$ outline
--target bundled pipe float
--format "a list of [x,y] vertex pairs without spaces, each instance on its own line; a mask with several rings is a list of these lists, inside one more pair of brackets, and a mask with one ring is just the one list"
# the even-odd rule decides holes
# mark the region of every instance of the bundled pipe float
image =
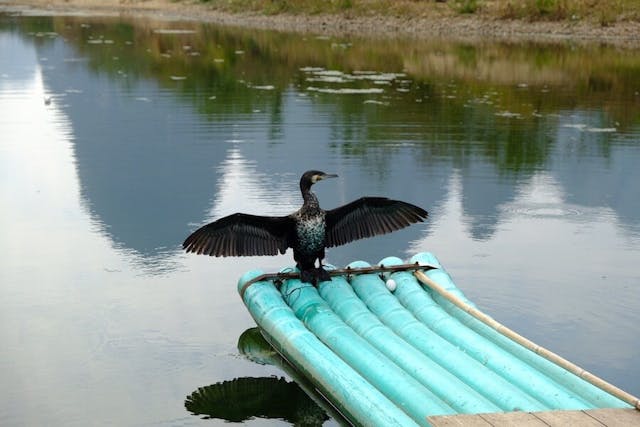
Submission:
[[407,265],[396,257],[385,258],[376,267],[359,261],[342,270],[328,269],[332,280],[321,282],[315,287],[296,278],[297,273],[284,271],[277,274],[264,274],[260,271],[247,272],[239,281],[238,288],[244,302],[267,340],[290,364],[309,380],[326,399],[347,419],[355,425],[373,425],[396,426],[429,425],[427,417],[438,415],[523,411],[571,410],[640,407],[638,399],[520,336],[479,311],[456,286],[433,254],[422,253],[413,257]]

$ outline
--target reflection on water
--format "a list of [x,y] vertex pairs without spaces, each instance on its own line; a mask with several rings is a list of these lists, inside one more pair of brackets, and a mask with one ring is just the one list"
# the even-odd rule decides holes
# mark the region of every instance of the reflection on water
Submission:
[[[189,23],[58,17],[20,17],[0,15],[0,224],[0,305],[1,374],[4,383],[0,424],[82,424],[103,419],[117,425],[201,423],[184,411],[182,399],[200,385],[238,378],[280,375],[278,368],[253,364],[236,357],[235,337],[253,324],[234,291],[236,278],[255,266],[270,271],[291,264],[290,254],[271,258],[217,259],[182,255],[179,244],[199,224],[236,211],[277,215],[288,214],[301,204],[297,182],[302,171],[313,168],[339,174],[340,179],[316,188],[321,204],[329,209],[364,195],[383,195],[425,206],[431,215],[429,222],[389,235],[330,250],[327,261],[339,266],[360,258],[374,263],[387,255],[405,256],[424,249],[436,253],[468,296],[503,323],[633,393],[640,394],[639,346],[625,331],[640,320],[639,276],[635,267],[640,251],[640,175],[640,53],[597,46],[497,44],[352,40],[222,28]],[[71,406],[91,392],[98,403]]]
[[[277,366],[298,382],[288,382],[284,378],[270,377],[253,378],[249,377],[237,378],[198,388],[185,399],[185,408],[195,415],[201,415],[207,418],[217,418],[232,422],[244,422],[255,417],[283,419],[297,426],[319,426],[329,419],[325,412],[331,413],[336,419],[340,417],[319,395],[307,380],[289,366],[287,362],[272,349],[257,328],[251,328],[242,333],[238,342],[238,351],[257,364],[269,364]],[[320,406],[326,407],[326,412]]]
[[185,402],[186,409],[195,415],[202,415],[206,418],[217,418],[232,422],[243,422],[255,417],[283,419],[295,425],[320,426],[328,418],[316,404],[308,398],[294,382],[288,382],[284,378],[268,377],[255,378],[251,377],[243,377],[199,388],[190,395]]

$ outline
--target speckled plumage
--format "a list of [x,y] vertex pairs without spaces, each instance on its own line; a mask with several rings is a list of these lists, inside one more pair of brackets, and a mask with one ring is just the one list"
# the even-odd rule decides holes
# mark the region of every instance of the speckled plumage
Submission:
[[[295,225],[295,237],[293,244],[294,259],[298,267],[302,271],[313,271],[315,268],[315,263],[317,259],[322,267],[321,262],[325,255],[326,237],[326,214],[320,207],[316,195],[310,191],[310,186],[301,180],[301,190],[303,197],[304,203],[300,210],[293,214]],[[310,280],[314,282],[315,274]]]
[[314,253],[324,248],[325,244],[325,216],[324,212],[312,217],[300,217],[300,221],[296,222],[296,232],[298,243],[298,250],[302,252]]

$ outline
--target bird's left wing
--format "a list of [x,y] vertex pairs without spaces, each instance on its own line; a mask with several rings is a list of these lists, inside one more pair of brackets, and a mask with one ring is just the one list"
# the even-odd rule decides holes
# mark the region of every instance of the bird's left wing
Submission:
[[240,213],[236,213],[208,224],[196,230],[183,242],[183,248],[188,252],[213,256],[242,256],[275,255],[279,253],[285,253],[290,244],[290,234],[293,229],[293,219],[288,216],[279,217],[259,216]]
[[326,246],[330,247],[342,245],[355,240],[392,232],[403,228],[417,222],[421,222],[428,217],[428,212],[417,206],[404,202],[381,197],[363,197],[341,207],[326,211]]

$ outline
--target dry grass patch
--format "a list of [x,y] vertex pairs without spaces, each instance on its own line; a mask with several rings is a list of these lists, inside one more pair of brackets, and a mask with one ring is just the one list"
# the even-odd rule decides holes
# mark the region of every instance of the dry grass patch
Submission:
[[434,17],[464,14],[474,14],[493,19],[519,19],[531,21],[570,21],[587,20],[605,26],[620,21],[640,21],[640,0],[454,0],[283,0],[200,0],[215,9],[231,12],[254,12],[268,15],[281,14],[338,14],[357,17],[371,15],[408,18],[415,17]]
[[455,14],[456,9],[462,4],[475,3],[482,0],[449,0],[449,3],[432,0],[200,0],[214,9],[237,13],[249,11],[268,15],[279,14],[307,14],[311,15],[324,14],[345,14],[355,16],[370,16],[411,17],[444,16]]
[[570,20],[569,21],[587,20],[604,26],[612,24],[618,21],[640,21],[640,0],[610,0],[606,1],[594,0],[498,0],[486,2],[487,6],[496,17],[506,19],[521,19],[533,21],[545,20],[554,21]]

